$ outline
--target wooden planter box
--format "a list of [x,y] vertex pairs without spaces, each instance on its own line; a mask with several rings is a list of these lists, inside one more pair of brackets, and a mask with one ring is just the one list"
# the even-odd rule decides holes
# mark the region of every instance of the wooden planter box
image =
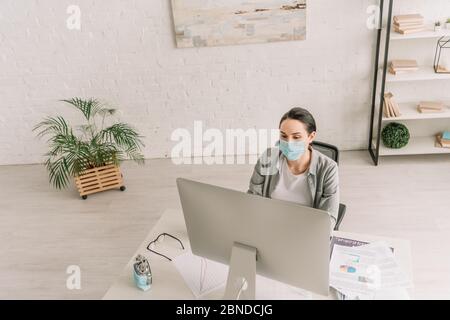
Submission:
[[122,191],[124,191],[125,187],[123,183],[123,177],[118,166],[112,164],[87,170],[81,175],[75,177],[75,182],[80,195],[83,199],[87,199],[87,196],[94,193],[101,192],[107,190],[118,188]]

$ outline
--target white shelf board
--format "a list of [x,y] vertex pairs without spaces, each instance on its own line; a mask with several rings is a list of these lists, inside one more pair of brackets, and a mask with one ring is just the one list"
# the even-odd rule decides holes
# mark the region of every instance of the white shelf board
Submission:
[[[384,146],[382,141],[380,141],[380,156],[385,156],[408,155],[433,154],[450,154],[450,148],[443,148],[435,147],[435,136],[430,136],[428,137],[411,137],[408,145],[403,148],[399,149],[391,149]],[[374,139],[373,143],[374,149],[376,145],[376,139]]]
[[437,119],[441,119],[450,118],[450,103],[445,102],[444,112],[438,113],[420,113],[417,108],[418,103],[410,102],[412,103],[399,103],[399,105],[401,116],[397,117],[388,118],[382,117],[384,122],[398,121],[407,120],[418,120]]
[[391,74],[388,71],[386,77],[386,82],[390,83],[397,82],[419,81],[436,80],[446,80],[450,79],[450,74],[443,74],[435,73],[433,66],[419,66],[419,70],[407,73],[395,75]]
[[439,38],[445,36],[450,36],[450,30],[446,29],[443,29],[439,31],[435,32],[432,28],[428,28],[428,29],[422,32],[412,34],[408,34],[404,35],[393,31],[391,34],[390,39],[393,40],[399,40],[418,39],[426,39]]

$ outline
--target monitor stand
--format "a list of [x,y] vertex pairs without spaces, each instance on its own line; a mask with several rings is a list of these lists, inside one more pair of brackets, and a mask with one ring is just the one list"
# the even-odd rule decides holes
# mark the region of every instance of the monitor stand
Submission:
[[255,295],[256,269],[257,252],[256,248],[235,242],[232,248],[229,271],[224,298],[226,300],[255,300]]

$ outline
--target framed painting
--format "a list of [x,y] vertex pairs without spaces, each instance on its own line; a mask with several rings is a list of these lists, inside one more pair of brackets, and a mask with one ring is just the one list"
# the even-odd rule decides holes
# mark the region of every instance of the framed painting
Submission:
[[295,1],[291,0],[172,0],[172,8],[175,27],[176,42],[178,48],[230,45],[283,41],[302,40],[306,39],[306,0]]

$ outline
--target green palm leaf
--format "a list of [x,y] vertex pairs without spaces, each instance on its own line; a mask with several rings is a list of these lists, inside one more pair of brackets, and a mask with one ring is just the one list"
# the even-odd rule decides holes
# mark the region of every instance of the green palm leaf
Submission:
[[69,126],[63,117],[59,116],[56,117],[48,117],[43,121],[37,124],[33,129],[33,131],[39,131],[38,134],[39,137],[46,136],[44,135],[50,134],[59,135],[57,134],[66,135],[70,134],[71,130]]
[[100,131],[99,138],[104,141],[111,142],[115,142],[118,146],[126,148],[134,148],[140,150],[144,145],[141,139],[142,137],[131,127],[127,124],[123,123],[117,123],[113,125]]
[[73,99],[65,100],[60,100],[67,103],[73,106],[82,112],[86,119],[89,121],[97,112],[102,107],[100,102],[96,99],[92,99],[85,100],[78,98],[71,98]]
[[49,158],[46,162],[46,166],[49,172],[49,177],[50,183],[52,183],[56,188],[61,189],[67,187],[69,179],[69,171],[66,159],[62,157],[54,161]]

